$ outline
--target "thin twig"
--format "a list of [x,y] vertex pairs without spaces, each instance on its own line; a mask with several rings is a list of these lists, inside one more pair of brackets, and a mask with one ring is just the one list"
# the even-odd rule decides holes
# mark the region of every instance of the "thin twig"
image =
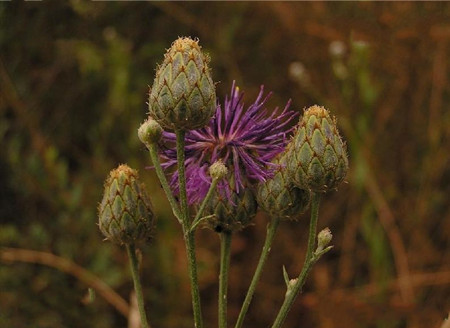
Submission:
[[151,4],[158,8],[170,17],[182,24],[186,25],[189,29],[193,29],[197,30],[200,34],[205,36],[209,36],[211,29],[201,20],[197,19],[197,18],[190,10],[186,10],[183,5],[177,3],[160,1],[155,1]]
[[441,102],[445,99],[443,95],[447,85],[447,62],[448,58],[447,49],[447,44],[446,40],[443,40],[438,43],[436,53],[434,57],[433,64],[432,80],[429,110],[428,135],[429,142],[431,147],[434,148],[440,143],[443,121],[442,120],[442,111],[443,107]]
[[130,310],[128,320],[128,327],[126,328],[141,328],[140,325],[141,322],[140,315],[138,307],[136,294],[134,290],[130,293]]
[[[397,274],[399,278],[403,278],[400,290],[402,298],[404,302],[411,302],[414,298],[414,291],[410,281],[409,282],[410,273],[407,252],[399,229],[392,211],[381,189],[377,180],[373,169],[369,161],[370,157],[366,148],[361,145],[358,146],[362,151],[364,161],[367,169],[366,174],[366,178],[364,181],[365,187],[371,199],[378,214],[378,218],[389,240],[393,255],[394,262]],[[345,123],[343,126],[350,139],[356,138],[356,134],[351,125]]]
[[401,282],[400,289],[403,301],[408,302],[412,301],[414,298],[414,293],[412,285],[410,281],[410,273],[407,254],[400,231],[397,225],[393,214],[371,170],[368,170],[366,179],[365,180],[365,185],[378,213],[380,222],[386,232],[392,248],[395,266],[396,266],[396,270]]
[[96,291],[102,297],[122,314],[126,317],[128,317],[130,308],[127,302],[109,286],[105,284],[102,280],[90,272],[69,260],[50,253],[25,249],[11,248],[2,247],[0,250],[0,260],[4,262],[16,262],[35,263],[45,265],[56,269],[62,272],[72,275],[82,282]]
[[43,157],[45,151],[48,146],[48,142],[40,130],[37,124],[38,120],[34,116],[33,111],[28,110],[26,104],[20,99],[15,86],[0,57],[0,82],[2,86],[0,90],[6,100],[13,110],[23,128],[30,133],[30,139],[32,147],[37,153]]

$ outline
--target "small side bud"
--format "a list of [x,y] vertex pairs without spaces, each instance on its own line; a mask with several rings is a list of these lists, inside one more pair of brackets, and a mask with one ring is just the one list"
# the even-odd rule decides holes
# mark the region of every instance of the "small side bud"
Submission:
[[138,136],[142,143],[143,143],[147,146],[158,143],[161,139],[163,131],[163,130],[159,123],[150,117],[139,127],[138,132]]
[[210,176],[214,179],[220,180],[224,178],[228,173],[228,169],[227,168],[221,160],[218,160],[210,166],[209,170]]
[[317,237],[318,241],[318,246],[316,252],[317,253],[319,253],[326,248],[331,241],[332,239],[332,234],[329,228],[328,227],[319,232],[319,233]]
[[291,293],[298,281],[298,278],[293,278],[295,279],[290,279],[287,284],[287,288],[286,292],[285,297],[288,297]]

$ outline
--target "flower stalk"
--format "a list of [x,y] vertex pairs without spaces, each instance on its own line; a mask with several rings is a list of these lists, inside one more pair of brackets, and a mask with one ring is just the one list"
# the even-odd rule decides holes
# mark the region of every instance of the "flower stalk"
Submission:
[[308,244],[306,256],[302,270],[297,279],[287,281],[287,290],[284,301],[272,326],[272,328],[280,328],[283,324],[296,298],[301,290],[312,267],[324,252],[316,254],[314,253],[316,234],[320,200],[320,194],[315,192],[312,193],[311,208],[311,217],[309,231]]
[[215,178],[212,181],[211,185],[206,196],[202,202],[196,216],[192,222],[191,226],[190,231],[194,231],[194,230],[201,222],[202,221],[207,218],[213,217],[215,215],[210,215],[206,217],[202,217],[203,214],[208,203],[211,199],[216,189],[219,179]]
[[227,302],[228,280],[228,276],[230,261],[230,251],[232,236],[232,232],[224,232],[220,234],[221,246],[220,270],[219,281],[219,285],[218,312],[218,316],[219,320],[218,325],[219,328],[227,328]]
[[279,218],[275,218],[268,224],[265,242],[253,277],[242,306],[236,323],[235,328],[241,328],[243,324],[245,317],[251,302],[265,264],[268,256],[270,252],[272,243],[279,224],[280,220]]
[[171,190],[168,182],[162,168],[158,155],[157,145],[153,143],[149,145],[149,151],[150,155],[155,171],[163,189],[170,204],[173,212],[175,216],[181,224],[181,215],[179,207]]
[[139,277],[138,264],[135,247],[134,244],[127,244],[126,247],[127,251],[130,261],[130,266],[135,289],[138,307],[140,315],[141,323],[141,328],[149,328],[149,326],[146,315],[145,310],[143,294],[141,282]]
[[181,211],[181,219],[187,253],[189,274],[191,284],[192,302],[194,317],[194,323],[196,328],[203,328],[203,323],[201,311],[201,305],[199,288],[198,283],[196,258],[195,249],[195,240],[194,235],[195,231],[191,231],[189,219],[189,211],[187,199],[186,186],[185,161],[185,131],[180,129],[176,131],[176,146],[178,165],[178,172],[179,188]]

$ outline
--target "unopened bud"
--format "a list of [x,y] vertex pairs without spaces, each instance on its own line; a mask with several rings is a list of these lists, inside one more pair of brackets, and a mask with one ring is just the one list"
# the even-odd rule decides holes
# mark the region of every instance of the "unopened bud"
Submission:
[[[227,232],[235,232],[241,230],[250,224],[257,212],[257,204],[255,195],[253,190],[244,184],[244,187],[237,193],[233,188],[229,194],[216,189],[215,194],[210,200],[206,206],[204,215],[210,215],[214,214],[207,222],[209,227],[218,233]],[[232,173],[226,176],[227,181],[234,181],[234,177]]]
[[273,218],[288,219],[296,219],[308,209],[310,200],[310,191],[298,188],[292,184],[285,166],[285,161],[282,155],[280,157],[276,157],[272,162],[278,166],[274,171],[273,176],[264,182],[259,183],[256,191],[258,204],[261,208]]
[[287,168],[293,183],[300,188],[304,189],[308,189],[315,192],[326,192],[332,189],[336,189],[345,177],[348,169],[348,161],[346,147],[339,134],[336,124],[336,120],[324,107],[316,106],[312,106],[306,110],[295,132],[292,140],[287,147]]
[[318,245],[316,253],[317,252],[319,252],[326,248],[331,241],[332,239],[332,234],[329,228],[328,227],[319,232],[319,233],[317,237],[318,241]]
[[119,245],[135,243],[149,238],[152,232],[154,217],[150,201],[143,185],[140,183],[137,172],[126,165],[121,165],[116,169],[111,171],[105,183],[103,198],[98,208],[99,216],[99,226],[101,231],[107,239]]
[[210,166],[209,170],[210,176],[214,179],[215,179],[219,180],[223,178],[228,174],[228,170],[227,168],[221,160],[218,160]]
[[200,128],[206,125],[214,114],[216,109],[216,98],[215,85],[212,80],[209,65],[209,57],[202,52],[197,40],[190,39],[185,37],[177,39],[168,50],[165,56],[162,64],[158,67],[154,81],[149,96],[149,113],[166,129],[173,129],[190,130]]
[[153,144],[155,144],[159,142],[162,136],[163,130],[159,123],[150,117],[139,127],[138,132],[138,136],[142,143],[143,143],[147,146]]

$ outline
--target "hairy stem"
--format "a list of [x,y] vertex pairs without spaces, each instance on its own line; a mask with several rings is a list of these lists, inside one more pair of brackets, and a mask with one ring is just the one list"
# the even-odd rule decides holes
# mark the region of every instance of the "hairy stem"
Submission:
[[149,328],[149,327],[145,311],[144,301],[141,282],[139,276],[138,267],[138,263],[134,244],[129,244],[125,246],[130,260],[130,264],[136,295],[137,302],[141,320],[141,326],[144,328]]
[[190,230],[189,210],[188,205],[186,187],[185,162],[185,132],[182,130],[176,130],[176,143],[178,166],[179,189],[181,209],[181,222],[182,222],[184,238],[187,252],[189,274],[192,292],[192,302],[195,328],[202,328],[203,324],[201,310],[201,304],[197,273],[197,265],[196,261],[194,232]]
[[179,187],[179,191],[182,219],[183,224],[186,228],[189,222],[189,211],[187,199],[186,183],[185,164],[185,130],[176,130],[176,147],[177,151],[178,171]]
[[157,175],[162,187],[171,206],[174,214],[177,219],[181,222],[181,216],[179,207],[171,190],[168,182],[161,166],[158,155],[157,148],[157,144],[151,144],[149,147],[149,153]]
[[203,200],[197,213],[193,221],[192,222],[191,229],[189,230],[193,230],[197,225],[202,218],[203,220],[202,216],[206,206],[214,194],[218,181],[218,179],[213,179],[208,191],[207,194]]
[[316,231],[320,200],[320,194],[312,192],[311,215],[307,252],[303,267],[301,272],[297,279],[291,280],[288,285],[284,301],[272,326],[272,328],[280,328],[283,324],[298,294],[303,286],[312,267],[318,259],[314,254],[316,235]]
[[238,319],[236,323],[235,328],[241,328],[243,324],[245,316],[251,303],[254,292],[258,283],[264,267],[265,263],[270,252],[271,247],[277,228],[279,224],[279,218],[275,218],[268,224],[265,242],[255,272],[248,290],[239,315]]
[[219,279],[219,297],[218,301],[219,313],[219,323],[218,328],[227,328],[227,301],[228,279],[228,275],[230,260],[230,250],[232,235],[232,233],[228,232],[224,232],[220,234],[221,244],[220,272]]
[[197,267],[195,249],[195,245],[194,232],[188,232],[185,236],[185,243],[187,251],[188,259],[189,273],[192,292],[192,300],[195,328],[202,328],[203,326],[201,307],[200,295],[198,282],[197,271]]

